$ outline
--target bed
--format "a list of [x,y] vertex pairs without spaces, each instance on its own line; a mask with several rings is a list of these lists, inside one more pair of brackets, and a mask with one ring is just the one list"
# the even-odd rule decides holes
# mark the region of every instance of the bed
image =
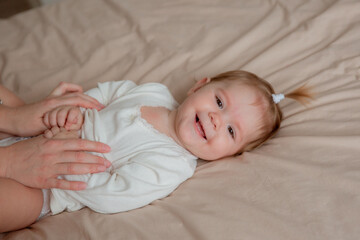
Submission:
[[360,237],[360,1],[312,0],[253,0],[174,0],[63,0],[58,3],[31,10],[0,22],[0,65],[1,83],[14,91],[28,103],[44,98],[61,80],[76,83],[89,90],[99,82],[129,79],[138,83],[163,82],[180,102],[185,98],[187,90],[196,80],[230,70],[241,69],[253,72],[271,82],[277,92],[287,92],[307,82],[316,93],[316,99],[306,107],[288,100],[280,102],[284,117],[280,131],[275,137],[256,150],[215,162],[205,162],[200,160],[194,176],[182,184],[169,196],[142,208],[118,214],[105,215],[96,213],[86,208],[72,213],[64,213],[44,219],[23,230],[8,233],[3,239],[207,239],[241,239],[294,240],[315,239],[354,240]]

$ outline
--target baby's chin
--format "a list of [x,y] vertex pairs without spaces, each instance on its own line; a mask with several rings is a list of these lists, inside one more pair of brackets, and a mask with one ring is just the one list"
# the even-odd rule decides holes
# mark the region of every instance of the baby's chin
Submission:
[[199,157],[198,155],[198,158],[206,161],[214,161],[223,159],[223,158],[227,156],[214,157],[216,156],[207,156],[206,155]]
[[230,158],[234,158],[232,157],[237,156],[241,154],[238,152],[236,152],[236,153],[228,155],[224,154],[215,156],[213,155],[209,155],[203,154],[205,155],[201,156],[194,154],[196,156],[200,159],[202,160],[209,161],[216,161],[225,159]]
[[205,150],[201,149],[202,150],[192,148],[190,147],[185,147],[186,149],[199,159],[207,161],[215,161],[230,157],[232,157],[238,155],[238,152],[234,152],[235,153],[231,154],[232,152],[228,153],[220,152],[214,153],[210,153],[210,151],[206,152]]

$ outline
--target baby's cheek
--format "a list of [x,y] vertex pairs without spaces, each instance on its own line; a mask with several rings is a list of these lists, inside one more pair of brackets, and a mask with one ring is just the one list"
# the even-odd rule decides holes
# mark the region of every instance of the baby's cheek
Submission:
[[[233,150],[235,146],[234,144],[230,142],[226,139],[218,139],[221,141],[217,141],[214,145],[213,143],[212,150],[209,151],[213,151],[214,156],[216,155],[217,158],[225,157],[231,155],[232,155]],[[234,151],[235,153],[235,150]]]

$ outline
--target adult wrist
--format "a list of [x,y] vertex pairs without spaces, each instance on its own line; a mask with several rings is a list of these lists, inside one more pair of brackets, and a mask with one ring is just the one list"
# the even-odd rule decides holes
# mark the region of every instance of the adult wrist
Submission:
[[17,127],[16,108],[4,106],[5,105],[0,105],[0,132],[8,133],[11,134],[15,134],[17,131]]
[[8,160],[9,162],[8,154],[7,154],[9,149],[6,147],[0,147],[0,177],[7,178],[8,176]]

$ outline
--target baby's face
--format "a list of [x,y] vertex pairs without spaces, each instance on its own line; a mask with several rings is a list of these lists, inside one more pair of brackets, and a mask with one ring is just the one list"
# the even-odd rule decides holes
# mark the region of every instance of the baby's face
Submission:
[[252,104],[258,100],[258,93],[254,88],[234,81],[219,81],[207,83],[207,79],[202,79],[189,91],[189,95],[185,100],[178,108],[175,123],[175,129],[178,139],[183,146],[193,154],[198,157],[207,160],[215,160],[238,153],[240,149],[255,138],[258,133],[261,119],[261,110],[259,106]]

